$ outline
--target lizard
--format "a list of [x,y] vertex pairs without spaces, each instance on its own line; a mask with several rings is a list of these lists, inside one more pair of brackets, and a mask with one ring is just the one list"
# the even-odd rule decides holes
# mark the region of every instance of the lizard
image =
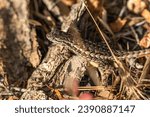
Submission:
[[[85,58],[89,60],[89,61],[98,62],[102,60],[114,60],[106,46],[100,43],[95,43],[89,40],[83,40],[86,47],[87,48],[80,48],[79,44],[75,42],[74,43],[73,35],[70,34],[59,30],[58,29],[54,29],[46,35],[48,40],[54,43],[60,43],[64,45],[69,48],[72,52]],[[115,51],[114,52],[118,58],[118,59],[122,60],[126,59],[142,57],[147,55],[150,54],[150,49],[145,49],[141,50],[133,51],[128,52],[122,51],[123,52]]]
[[[80,56],[86,59],[92,66],[97,67],[99,71],[100,71],[102,84],[104,84],[105,85],[107,78],[110,73],[113,69],[114,68],[112,65],[115,61],[108,49],[104,44],[97,42],[96,43],[89,40],[83,39],[81,37],[81,42],[83,42],[85,46],[80,47],[80,43],[76,42],[77,39],[74,39],[77,37],[75,37],[70,33],[61,31],[55,28],[56,29],[54,29],[46,35],[48,40],[56,44],[61,44],[66,47],[75,54]],[[127,52],[123,51],[122,52],[113,50],[116,56],[119,60],[123,60],[132,58],[136,58],[145,56],[149,54],[150,54],[150,49],[145,49],[141,50]],[[96,85],[96,80],[95,83]]]

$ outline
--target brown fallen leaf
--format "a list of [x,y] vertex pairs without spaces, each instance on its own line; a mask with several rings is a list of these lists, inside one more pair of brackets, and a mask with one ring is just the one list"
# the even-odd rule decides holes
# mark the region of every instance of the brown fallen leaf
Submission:
[[146,23],[143,25],[143,29],[144,27],[149,33],[150,31],[150,24]]
[[126,19],[122,19],[118,18],[116,21],[109,24],[111,29],[112,29],[113,32],[119,32],[125,25],[127,21]]
[[150,33],[147,34],[143,37],[139,43],[139,45],[145,48],[146,48],[150,47]]
[[7,99],[10,100],[18,100],[18,97],[14,96],[11,96]]
[[148,9],[144,9],[142,13],[141,14],[145,19],[149,24],[150,22],[150,11]]
[[138,14],[142,12],[146,7],[146,3],[142,0],[128,0],[127,4],[127,8],[132,12],[136,14]]
[[133,26],[143,21],[143,18],[142,17],[138,18],[140,17],[133,17],[128,23],[128,25],[132,27]]
[[65,5],[70,6],[71,6],[77,2],[77,0],[61,0]]
[[[101,8],[102,7],[102,3],[101,0],[90,0],[88,2],[89,7],[91,7],[92,8],[93,7],[94,9],[93,10],[98,10],[99,11]],[[92,10],[92,9],[91,9]]]

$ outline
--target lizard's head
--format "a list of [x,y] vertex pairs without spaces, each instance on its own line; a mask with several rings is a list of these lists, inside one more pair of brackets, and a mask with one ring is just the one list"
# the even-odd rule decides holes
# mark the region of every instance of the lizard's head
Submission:
[[50,31],[52,32],[49,32],[46,36],[49,41],[56,43],[60,43],[66,41],[67,39],[70,35],[66,33],[55,28]]
[[47,39],[52,42],[56,42],[54,43],[58,42],[57,43],[59,42],[57,38],[59,38],[59,33],[60,31],[56,29],[52,29],[48,34],[46,34]]

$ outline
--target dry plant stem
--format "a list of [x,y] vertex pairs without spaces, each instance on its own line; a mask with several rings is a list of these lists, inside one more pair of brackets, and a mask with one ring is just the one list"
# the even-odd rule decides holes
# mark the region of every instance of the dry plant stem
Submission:
[[83,77],[86,70],[85,65],[86,67],[87,61],[79,56],[73,56],[67,60],[64,65],[60,70],[61,71],[57,71],[57,72],[53,78],[54,79],[58,79],[55,82],[55,84],[57,84],[65,86],[66,89],[70,90],[75,87],[71,87],[75,84],[73,84],[74,82],[74,80],[76,80],[80,81],[82,77]]
[[43,0],[44,3],[47,7],[49,11],[50,11],[57,16],[58,16],[58,19],[62,22],[64,22],[64,17],[63,16],[68,14],[69,13],[69,9],[64,5],[60,2],[60,0],[55,1],[57,0]]
[[82,87],[84,86],[80,87],[79,88],[80,91],[85,90],[83,91],[88,90],[92,90],[103,91],[108,90],[113,91],[114,89],[113,90],[111,86],[105,87],[107,86],[90,86]]
[[[49,48],[47,55],[42,62],[36,69],[32,74],[28,81],[27,90],[22,96],[22,99],[27,99],[28,97],[32,97],[32,94],[36,94],[37,93],[40,95],[42,95],[42,99],[43,98],[47,99],[46,98],[42,92],[43,91],[39,92],[39,94],[37,91],[37,89],[41,89],[42,90],[42,86],[43,88],[45,82],[50,81],[53,76],[55,73],[58,66],[65,61],[67,60],[70,55],[68,51],[69,50],[67,50],[63,47],[60,45],[53,45],[53,46]],[[31,90],[32,92],[31,94],[30,92]],[[29,95],[26,95],[27,94]]]
[[37,89],[39,86],[42,87],[44,82],[48,81],[52,78],[56,71],[57,67],[67,59],[68,59],[68,58],[70,55],[68,51],[69,50],[67,50],[63,47],[59,45],[54,45],[50,48],[49,49],[47,55],[37,69],[33,72],[31,77],[30,77],[28,81],[28,85],[27,88],[29,88],[33,87],[33,89],[37,87],[35,86],[38,86]]
[[132,26],[129,28],[131,28],[131,32],[132,31],[137,42],[138,44],[139,42],[139,38],[136,32]]
[[141,81],[146,78],[146,77],[149,73],[150,69],[150,57],[146,57],[147,59],[145,64],[141,75],[139,81],[138,79],[138,84],[141,84]]
[[101,24],[103,24],[104,27],[111,33],[114,38],[115,36],[114,34],[107,23],[105,22],[98,16],[98,19]]
[[[65,19],[61,27],[61,30],[64,32],[69,32],[73,34],[75,35],[73,36],[79,35],[79,32],[78,33],[77,29],[74,30],[70,32],[70,30],[73,30],[70,28],[74,28],[73,29],[77,27],[74,25],[76,25],[75,22],[78,23],[85,10],[85,9],[84,5],[80,2],[72,6],[69,16],[66,18]],[[77,32],[78,34],[76,34]]]

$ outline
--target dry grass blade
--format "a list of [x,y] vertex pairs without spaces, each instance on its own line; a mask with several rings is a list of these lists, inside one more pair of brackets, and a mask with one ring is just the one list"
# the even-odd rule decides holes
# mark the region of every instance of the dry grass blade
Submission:
[[101,24],[103,24],[104,27],[111,33],[114,38],[115,36],[113,32],[110,28],[106,22],[104,22],[98,15],[98,19]]
[[145,64],[140,78],[138,82],[140,84],[143,79],[145,79],[150,70],[150,57],[147,57],[146,63]]
[[85,90],[83,91],[88,90],[109,90],[113,91],[114,89],[113,90],[111,86],[107,87],[103,86],[87,86],[85,87],[80,87],[77,89],[81,91]]

